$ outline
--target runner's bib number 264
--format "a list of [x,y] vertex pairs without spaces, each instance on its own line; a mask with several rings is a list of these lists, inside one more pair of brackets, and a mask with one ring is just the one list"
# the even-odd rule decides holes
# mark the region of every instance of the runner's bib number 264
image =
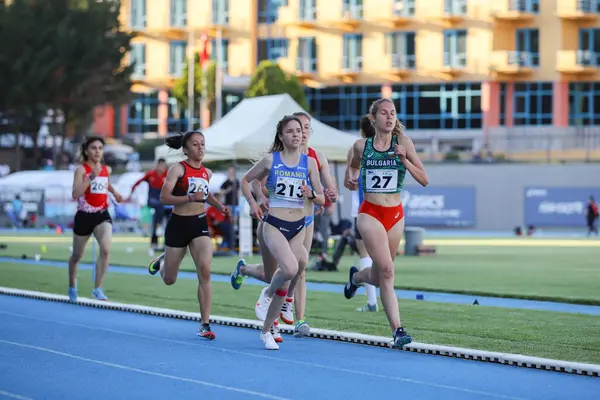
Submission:
[[398,170],[376,169],[366,169],[366,191],[373,193],[384,193],[393,192],[396,190],[398,183]]
[[102,176],[97,176],[91,181],[90,186],[90,193],[95,194],[107,194],[108,192],[108,177]]

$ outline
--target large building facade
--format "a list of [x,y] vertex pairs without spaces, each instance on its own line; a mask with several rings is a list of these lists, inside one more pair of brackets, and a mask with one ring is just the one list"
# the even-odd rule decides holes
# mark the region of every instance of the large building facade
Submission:
[[169,126],[187,126],[188,115],[178,107],[169,90],[184,68],[190,31],[194,34],[197,52],[202,34],[207,34],[213,43],[211,54],[214,58],[216,32],[221,31],[224,73],[228,76],[248,78],[261,60],[277,60],[285,70],[296,74],[305,85],[311,113],[325,123],[342,130],[356,131],[360,120],[373,100],[383,96],[393,98],[401,121],[414,133],[450,132],[476,134],[511,127],[537,128],[600,125],[600,0],[180,0],[125,0],[123,4],[123,24],[136,33],[130,57],[136,66],[134,78],[136,97],[130,105],[117,108],[105,107],[97,113],[96,130],[111,135],[146,132],[167,133]]

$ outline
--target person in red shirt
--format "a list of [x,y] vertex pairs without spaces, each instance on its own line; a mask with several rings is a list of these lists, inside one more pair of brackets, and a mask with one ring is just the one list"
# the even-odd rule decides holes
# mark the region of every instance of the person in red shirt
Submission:
[[147,204],[153,211],[151,242],[151,251],[157,249],[158,245],[158,240],[157,229],[161,226],[165,216],[165,206],[160,203],[160,192],[167,175],[167,169],[166,160],[162,158],[157,160],[155,168],[146,172],[146,174],[132,186],[131,192],[128,200],[130,200],[136,188],[143,182],[148,182],[148,199]]
[[206,216],[205,202],[229,216],[230,212],[229,208],[219,202],[209,191],[209,182],[213,172],[203,166],[203,160],[205,149],[205,137],[200,131],[189,131],[183,135],[168,137],[165,142],[172,149],[183,149],[187,159],[170,167],[160,193],[160,203],[174,206],[165,229],[165,252],[150,262],[148,268],[149,274],[154,275],[158,272],[166,285],[173,285],[176,281],[180,266],[188,248],[196,266],[199,283],[198,288],[198,299],[201,317],[201,325],[197,333],[198,336],[211,340],[216,338],[209,325],[212,297],[210,270],[213,253],[213,246]]
[[69,267],[69,298],[71,302],[77,302],[77,273],[78,265],[90,237],[93,234],[99,245],[99,252],[96,264],[95,285],[92,293],[93,297],[99,300],[108,300],[101,288],[108,268],[109,258],[109,252],[112,236],[112,220],[108,210],[108,192],[112,193],[118,203],[122,202],[123,198],[112,186],[109,179],[110,174],[107,166],[102,163],[105,141],[100,137],[89,137],[82,142],[80,150],[81,164],[75,169],[72,193],[72,197],[77,201],[77,211],[74,218],[73,233],[73,251],[68,263]]

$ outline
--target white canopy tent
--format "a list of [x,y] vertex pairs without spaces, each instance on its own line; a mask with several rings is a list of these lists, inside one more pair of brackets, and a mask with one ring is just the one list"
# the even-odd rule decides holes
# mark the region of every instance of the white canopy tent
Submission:
[[[206,139],[206,146],[205,161],[257,159],[268,150],[273,141],[277,123],[283,116],[304,110],[287,94],[253,98],[244,100],[220,120],[204,131]],[[313,132],[310,141],[310,146],[325,154],[330,162],[345,162],[347,158],[347,152],[358,136],[342,132],[313,119],[311,124]],[[181,157],[181,152],[175,153],[165,145],[156,148],[155,153],[156,158],[164,157],[169,162],[177,160],[174,156]]]

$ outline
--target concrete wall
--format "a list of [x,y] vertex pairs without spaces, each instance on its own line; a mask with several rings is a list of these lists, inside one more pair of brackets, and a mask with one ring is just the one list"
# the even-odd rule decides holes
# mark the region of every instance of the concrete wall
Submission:
[[[524,224],[524,212],[525,194],[524,189],[529,186],[582,187],[600,187],[600,164],[560,165],[447,165],[425,165],[430,181],[430,186],[459,186],[472,185],[476,187],[477,195],[476,206],[477,224],[475,229],[482,230],[512,230],[515,226]],[[351,208],[351,195],[349,191],[342,187],[341,191],[342,199],[341,207],[343,218],[350,218]],[[345,166],[340,166],[338,170],[341,186],[342,186]],[[409,175],[405,185],[418,185]]]

